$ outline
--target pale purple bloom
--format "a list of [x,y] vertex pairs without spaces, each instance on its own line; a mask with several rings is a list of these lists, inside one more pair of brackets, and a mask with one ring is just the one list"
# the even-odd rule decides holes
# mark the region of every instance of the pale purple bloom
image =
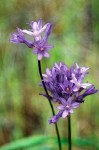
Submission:
[[76,62],[76,67],[80,74],[81,73],[83,75],[85,75],[89,69],[90,68],[83,67],[79,67],[77,63]]
[[95,89],[95,88],[93,84],[91,87],[86,90],[83,94],[84,97],[88,95],[91,95],[98,92],[99,91]]
[[[16,43],[17,44],[22,43],[26,44],[29,48],[33,48],[34,49],[33,53],[38,55],[38,60],[40,60],[44,57],[45,57],[49,58],[50,56],[49,52],[47,52],[53,48],[53,46],[48,44],[48,38],[52,31],[52,23],[49,23],[45,24],[42,28],[42,19],[41,19],[37,22],[34,21],[30,22],[30,24],[31,30],[23,30],[19,28],[17,28],[17,33],[12,33],[12,38],[11,36],[10,42]],[[34,38],[35,39],[29,40],[28,40],[24,34],[25,33],[29,35],[29,36],[33,36]]]
[[63,118],[67,117],[70,113],[73,113],[73,109],[79,107],[80,103],[74,102],[76,101],[73,102],[71,97],[70,96],[67,100],[67,102],[65,99],[61,99],[61,101],[62,105],[56,107],[61,111],[63,111],[62,116]]
[[52,117],[49,121],[49,123],[56,123],[60,117],[65,118],[72,113],[74,113],[73,109],[79,107],[80,103],[74,101],[74,103],[71,99],[71,98],[70,96],[67,100],[67,102],[65,99],[61,99],[61,101],[62,105],[58,106],[57,107],[58,111],[59,110],[58,114]]
[[11,36],[10,42],[16,43],[17,44],[22,43],[26,44],[29,48],[33,48],[34,46],[33,42],[29,40],[26,39],[25,36],[20,28],[17,28],[17,33],[12,33],[12,38]]
[[45,24],[42,28],[42,19],[41,19],[37,22],[34,21],[30,22],[31,30],[22,30],[24,34],[25,33],[29,35],[34,37],[35,41],[40,41],[41,39],[41,32],[42,34],[50,23]]
[[58,114],[57,114],[50,119],[49,120],[50,125],[51,123],[55,123],[61,118],[59,117],[63,117],[62,116],[63,111],[59,111]]
[[[93,85],[90,83],[83,83],[84,81],[85,76],[88,74],[87,71],[89,68],[85,69],[87,68],[84,67],[73,66],[69,69],[64,63],[60,62],[59,64],[55,63],[54,67],[51,69],[46,68],[46,74],[43,74],[44,81],[47,89],[50,92],[51,96],[50,95],[48,96],[44,94],[45,97],[51,98],[50,100],[54,103],[58,103],[57,109],[59,110],[58,114],[57,114],[50,119],[49,122],[50,123],[56,123],[59,119],[60,117],[64,118],[68,116],[69,114],[74,112],[74,108],[78,108],[83,101],[84,103],[84,98],[89,95],[96,93],[98,90],[95,89],[94,85]],[[82,70],[83,67],[83,71]]]
[[82,75],[77,79],[73,73],[72,74],[72,78],[71,82],[75,84],[74,89],[73,87],[73,91],[76,91],[74,92],[79,91],[80,88],[86,89],[88,87],[92,85],[93,84],[87,83],[82,83],[83,81],[84,75],[82,79]]
[[50,56],[48,52],[50,50],[54,47],[53,46],[48,44],[47,41],[48,38],[50,34],[52,29],[52,25],[50,25],[46,28],[48,29],[46,30],[44,38],[42,40],[34,42],[35,47],[33,53],[38,55],[38,60],[40,60],[44,57],[45,57],[49,58]]
[[34,44],[35,46],[34,51],[33,49],[33,53],[38,55],[38,60],[40,60],[44,57],[45,57],[49,58],[50,56],[51,55],[47,52],[53,48],[53,46],[46,44],[48,43],[43,43],[43,41],[40,42],[38,42]]
[[86,96],[94,94],[98,92],[99,91],[95,89],[94,85],[92,85],[92,86],[87,89],[86,89],[84,93],[76,97],[75,101],[80,103],[84,102],[84,99]]
[[10,42],[13,42],[18,44],[19,43],[24,43],[25,39],[25,37],[21,29],[17,28],[17,32],[19,33],[12,33],[12,39],[11,37]]

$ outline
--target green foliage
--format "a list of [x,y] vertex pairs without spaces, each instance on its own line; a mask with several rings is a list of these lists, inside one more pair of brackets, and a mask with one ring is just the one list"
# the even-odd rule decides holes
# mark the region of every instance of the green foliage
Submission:
[[[9,144],[5,144],[7,145],[1,147],[0,149],[3,150],[19,150],[21,149],[28,150],[32,148],[34,149],[32,150],[36,150],[36,149],[38,150],[40,148],[42,150],[49,149],[47,150],[57,149],[57,139],[55,137],[41,136],[43,135],[39,136],[41,135],[38,136],[34,136],[18,140],[19,141],[15,141]],[[87,148],[87,147],[89,148],[93,146],[94,146],[94,149],[98,150],[99,146],[99,139],[86,139],[77,138],[73,139],[73,145],[75,145],[77,147],[81,147],[85,148],[83,147]],[[65,138],[61,139],[61,141],[63,146],[66,145],[67,145],[68,141],[67,143],[67,139],[63,139]]]

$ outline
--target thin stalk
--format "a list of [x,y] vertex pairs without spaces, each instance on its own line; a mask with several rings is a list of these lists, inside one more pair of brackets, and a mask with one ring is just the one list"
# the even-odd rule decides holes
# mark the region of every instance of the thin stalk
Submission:
[[71,138],[71,118],[69,114],[68,119],[68,150],[71,150],[72,149]]
[[[38,59],[38,67],[40,76],[44,89],[47,96],[49,97],[49,95],[47,89],[43,80],[42,72],[41,65],[40,61]],[[60,150],[62,150],[61,145],[60,137],[58,127],[56,122],[55,124],[56,132],[58,141],[59,149]],[[53,117],[55,114],[54,109],[50,99],[48,98],[49,103],[52,111]]]

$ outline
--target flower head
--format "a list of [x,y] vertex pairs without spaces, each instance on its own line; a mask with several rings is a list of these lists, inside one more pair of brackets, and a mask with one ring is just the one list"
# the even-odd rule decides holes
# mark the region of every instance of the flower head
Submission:
[[67,102],[65,99],[61,99],[61,103],[63,103],[59,106],[57,106],[57,109],[59,109],[59,111],[57,115],[52,117],[49,121],[49,123],[53,123],[57,122],[60,117],[64,118],[68,116],[70,113],[74,113],[73,109],[79,107],[80,103],[78,102],[73,101],[75,102],[73,102],[70,96],[67,100]]
[[52,29],[52,25],[49,25],[45,33],[45,35],[43,39],[39,41],[34,42],[34,46],[35,46],[33,53],[38,55],[38,60],[41,60],[43,58],[41,57],[45,57],[49,58],[50,56],[48,52],[50,50],[54,47],[53,46],[48,44],[47,41],[48,38],[50,34]]
[[[17,28],[17,33],[12,33],[12,38],[11,36],[10,42],[17,43],[17,44],[22,43],[26,44],[29,48],[33,48],[34,49],[33,53],[38,55],[38,60],[40,60],[44,57],[45,57],[49,58],[50,56],[48,52],[50,50],[54,47],[53,46],[48,44],[48,38],[51,33],[52,29],[52,23],[49,23],[45,24],[42,28],[42,19],[39,19],[41,20],[37,20],[39,21],[37,22],[34,21],[30,22],[30,25],[31,29],[29,30],[21,29]],[[25,34],[29,34],[27,35],[34,37],[34,39],[30,40],[27,39],[25,35]]]
[[33,45],[35,45],[33,52],[33,53],[38,55],[38,60],[40,60],[44,57],[45,57],[49,58],[50,56],[51,55],[47,52],[53,48],[53,46],[51,45],[46,44],[48,43],[43,43],[43,39],[41,42],[37,42]]
[[12,38],[11,36],[10,42],[12,42],[17,44],[22,43],[26,44],[29,48],[33,48],[34,46],[33,42],[29,40],[28,41],[20,28],[17,28],[17,33],[12,33]]
[[35,41],[40,41],[41,39],[41,33],[45,32],[44,31],[50,23],[45,24],[42,28],[42,19],[38,20],[38,22],[33,21],[31,22],[30,23],[31,30],[22,30],[24,34],[25,33],[29,35],[34,37]]
[[[51,94],[51,101],[55,103],[58,103],[57,109],[59,110],[58,114],[52,117],[49,121],[49,123],[56,123],[59,119],[60,117],[64,118],[68,116],[69,114],[74,112],[73,110],[74,108],[78,108],[83,101],[84,103],[84,98],[89,95],[96,93],[98,90],[95,89],[94,85],[91,85],[93,84],[86,82],[84,84],[84,79],[87,74],[88,74],[87,71],[89,68],[75,66],[73,66],[69,69],[64,63],[60,62],[60,64],[55,63],[54,67],[51,69],[46,68],[46,74],[43,74],[43,76],[46,87]],[[44,96],[48,97],[45,95],[44,95]]]
[[73,91],[77,91],[81,88],[87,89],[86,88],[88,87],[92,85],[93,84],[87,83],[82,83],[83,81],[84,75],[82,75],[77,79],[73,73],[72,74],[72,78],[71,82],[75,84],[74,89],[73,87]]

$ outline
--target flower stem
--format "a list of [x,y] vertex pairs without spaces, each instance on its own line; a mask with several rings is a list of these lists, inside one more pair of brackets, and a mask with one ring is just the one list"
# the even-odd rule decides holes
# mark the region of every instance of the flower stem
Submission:
[[[49,95],[47,89],[43,80],[42,72],[41,68],[41,64],[39,60],[38,61],[38,67],[41,80],[45,91],[47,96],[49,97]],[[62,150],[61,145],[60,137],[58,127],[56,122],[55,125],[57,136],[59,148],[59,150]],[[55,114],[54,109],[50,99],[48,98],[49,103],[52,111],[53,117]]]
[[68,150],[71,150],[71,145],[72,147],[71,140],[71,118],[69,114],[68,119]]

